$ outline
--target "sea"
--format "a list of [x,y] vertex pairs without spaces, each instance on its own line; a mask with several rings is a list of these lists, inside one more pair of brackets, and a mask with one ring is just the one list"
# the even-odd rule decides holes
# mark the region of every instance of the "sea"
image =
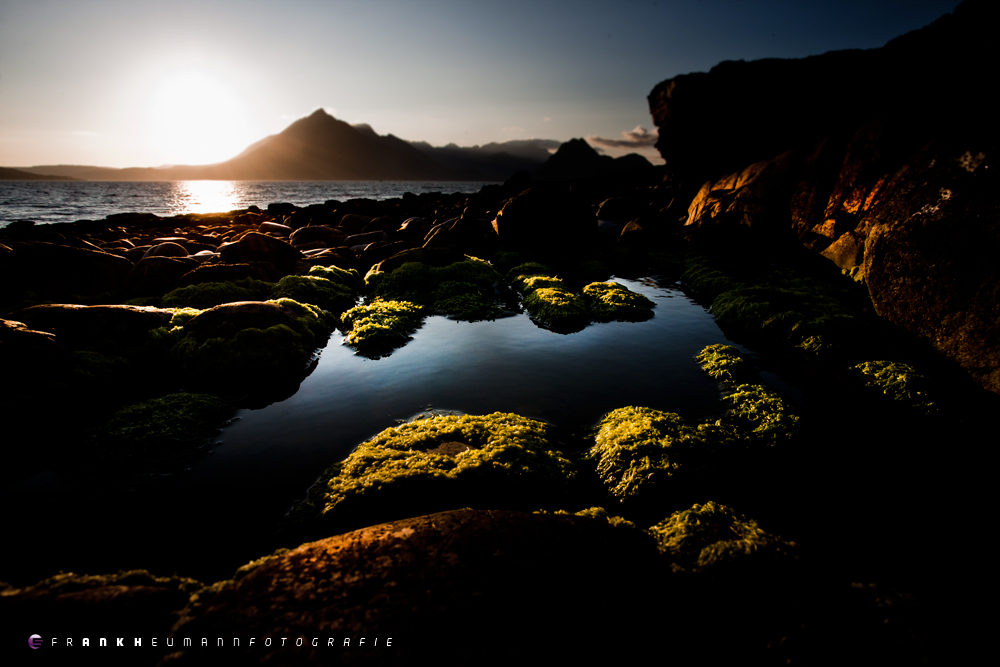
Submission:
[[0,181],[0,228],[18,220],[29,220],[39,224],[70,222],[83,219],[97,220],[113,214],[131,212],[148,212],[163,217],[191,213],[212,213],[243,209],[255,205],[263,209],[270,203],[287,202],[301,207],[333,199],[342,201],[354,198],[382,200],[400,197],[405,193],[475,193],[488,183],[477,181],[191,181],[155,182],[55,181]]

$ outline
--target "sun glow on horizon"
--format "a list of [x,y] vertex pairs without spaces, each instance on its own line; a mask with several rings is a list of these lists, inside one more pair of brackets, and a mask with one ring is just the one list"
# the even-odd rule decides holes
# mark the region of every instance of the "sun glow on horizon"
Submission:
[[182,213],[195,213],[199,214],[225,212],[238,208],[239,198],[237,184],[231,181],[181,181],[175,183],[175,204],[180,208]]
[[148,102],[145,136],[150,146],[160,157],[160,164],[179,164],[196,165],[220,162],[234,157],[259,138],[254,136],[247,119],[244,103],[233,89],[199,68],[172,72],[162,77],[153,87]]

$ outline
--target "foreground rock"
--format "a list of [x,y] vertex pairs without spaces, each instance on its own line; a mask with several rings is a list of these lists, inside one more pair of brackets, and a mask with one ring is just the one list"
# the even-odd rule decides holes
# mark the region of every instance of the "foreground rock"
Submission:
[[[581,517],[493,511],[457,510],[375,526],[314,542],[265,560],[255,569],[196,596],[173,631],[173,637],[222,637],[228,646],[220,651],[188,650],[179,655],[176,664],[210,664],[222,658],[269,664],[317,664],[336,661],[348,664],[404,664],[423,656],[444,664],[501,664],[514,659],[642,654],[663,639],[660,624],[681,610],[658,604],[657,583],[649,577],[658,554],[653,539],[639,531],[613,527],[605,521]],[[262,649],[264,637],[292,637],[285,648]],[[240,649],[230,648],[235,637],[242,638]],[[290,645],[299,637],[306,639],[300,648]],[[255,648],[246,647],[249,637],[257,637]],[[626,637],[643,637],[644,641],[619,641]],[[608,643],[592,641],[596,637],[607,637]]]

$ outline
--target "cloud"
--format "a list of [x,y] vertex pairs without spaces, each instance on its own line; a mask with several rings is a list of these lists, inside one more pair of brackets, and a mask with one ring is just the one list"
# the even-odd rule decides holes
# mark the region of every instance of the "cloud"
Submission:
[[598,146],[610,148],[635,148],[653,147],[658,138],[657,130],[649,131],[640,126],[638,126],[630,131],[622,131],[623,139],[609,139],[591,135],[586,137],[587,142]]

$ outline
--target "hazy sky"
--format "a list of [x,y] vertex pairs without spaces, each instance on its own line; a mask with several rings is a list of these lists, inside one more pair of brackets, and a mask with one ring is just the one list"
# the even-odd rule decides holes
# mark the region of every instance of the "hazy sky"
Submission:
[[808,56],[835,49],[876,47],[955,9],[955,0],[734,1],[718,0],[585,1],[369,0],[362,2],[323,0],[156,0],[0,0],[0,166],[83,164],[120,167],[210,163],[231,158],[252,143],[322,106],[342,121],[368,123],[380,134],[392,133],[404,139],[465,145],[528,138],[621,137],[653,129],[645,97],[657,82],[678,74],[709,69],[721,60]]

